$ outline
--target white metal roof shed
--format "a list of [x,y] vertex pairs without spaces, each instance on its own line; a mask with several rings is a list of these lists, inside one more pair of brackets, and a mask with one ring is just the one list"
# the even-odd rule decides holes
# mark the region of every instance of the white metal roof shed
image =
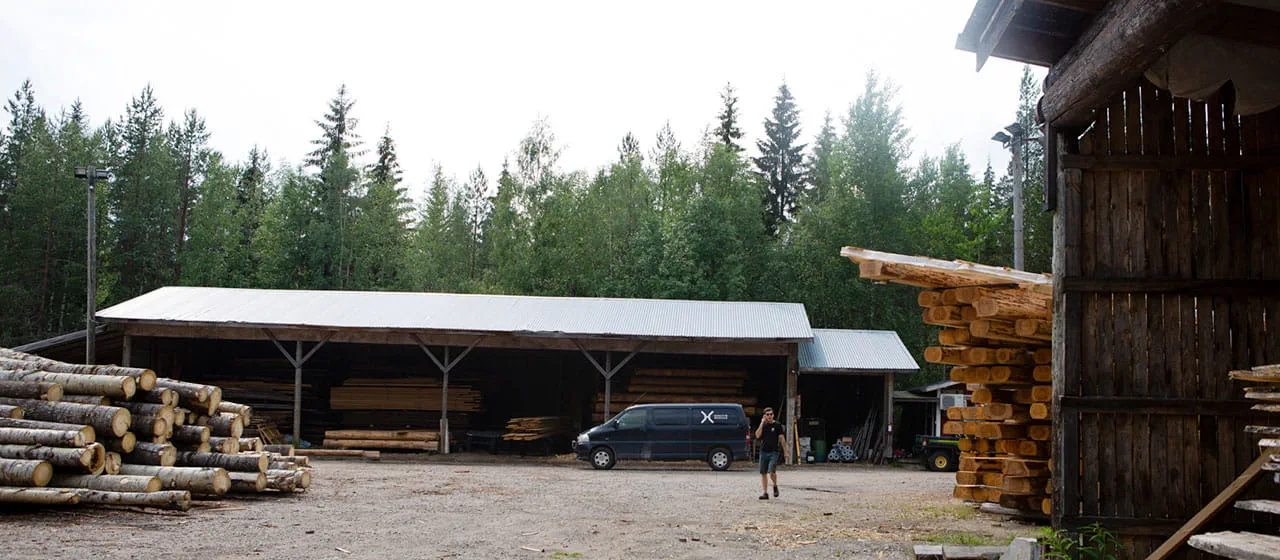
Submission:
[[918,365],[896,332],[892,331],[869,330],[813,329],[814,339],[799,344],[799,372],[804,373],[913,373],[919,370]]
[[658,340],[799,342],[813,337],[803,305],[793,303],[554,297],[427,293],[244,289],[200,287],[164,287],[98,312],[98,319],[111,323],[168,325],[190,327],[353,329],[388,331],[433,331],[460,334],[509,334],[523,337],[638,338]]

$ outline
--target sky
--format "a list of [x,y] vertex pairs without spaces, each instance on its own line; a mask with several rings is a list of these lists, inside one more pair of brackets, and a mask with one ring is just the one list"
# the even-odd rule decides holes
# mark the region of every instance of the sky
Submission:
[[974,0],[923,0],[816,2],[551,2],[284,2],[92,2],[0,0],[0,92],[7,98],[28,78],[34,82],[39,103],[54,113],[79,98],[95,125],[123,114],[129,100],[149,83],[170,119],[193,107],[207,120],[211,146],[233,161],[243,161],[254,144],[266,148],[275,162],[299,163],[320,131],[315,124],[342,83],[350,90],[370,163],[377,139],[389,125],[411,194],[420,198],[436,164],[460,180],[479,164],[491,179],[535,121],[545,117],[562,148],[561,168],[592,172],[614,161],[620,138],[632,131],[647,154],[657,131],[668,121],[686,148],[694,148],[721,108],[719,93],[728,82],[736,89],[750,156],[784,79],[797,101],[806,142],[816,134],[828,109],[838,121],[862,90],[869,69],[894,81],[912,141],[912,162],[959,141],[977,175],[989,159],[1001,174],[1009,157],[990,136],[1013,120],[1022,65],[994,58],[978,74],[974,54],[954,49]]

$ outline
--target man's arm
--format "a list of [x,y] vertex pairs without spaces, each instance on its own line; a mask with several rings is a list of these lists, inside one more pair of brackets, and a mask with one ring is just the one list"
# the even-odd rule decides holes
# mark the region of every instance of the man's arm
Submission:
[[785,458],[787,455],[787,444],[786,440],[785,433],[780,433],[778,437],[779,437],[780,451],[780,457]]
[[761,439],[765,425],[763,418],[756,431],[754,436],[757,440]]

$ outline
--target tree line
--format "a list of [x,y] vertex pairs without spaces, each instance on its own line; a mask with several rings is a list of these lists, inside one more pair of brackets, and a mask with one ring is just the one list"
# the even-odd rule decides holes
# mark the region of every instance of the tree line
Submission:
[[[802,142],[801,109],[785,82],[780,86],[755,147],[744,146],[737,94],[730,84],[720,92],[721,108],[700,143],[682,146],[667,123],[647,145],[631,132],[619,139],[616,158],[595,171],[565,170],[559,164],[560,146],[546,121],[536,122],[491,178],[478,166],[461,177],[436,165],[424,201],[409,200],[390,125],[372,142],[364,141],[352,92],[341,86],[318,121],[312,151],[302,155],[301,164],[274,167],[266,150],[256,146],[239,162],[213,149],[205,120],[194,108],[168,120],[149,85],[130,101],[122,114],[94,127],[78,101],[54,114],[39,105],[32,82],[23,82],[6,105],[10,123],[0,134],[0,345],[14,345],[83,328],[86,230],[85,183],[72,175],[73,166],[93,164],[113,170],[111,180],[99,186],[98,305],[112,305],[165,285],[310,289],[389,290],[609,297],[803,302],[815,327],[897,330],[917,357],[936,335],[921,322],[913,290],[858,281],[856,267],[837,254],[843,245],[1012,266],[1011,173],[975,172],[957,144],[909,164],[911,138],[892,81],[869,71],[864,88],[842,114],[825,113],[813,142]],[[1050,270],[1052,224],[1039,207],[1043,189],[1042,148],[1033,142],[1024,149],[1028,270]],[[1008,115],[1029,129],[1034,125],[1035,82],[1025,69],[1019,106]],[[922,375],[898,380],[900,386],[933,380],[942,372],[926,367]]]

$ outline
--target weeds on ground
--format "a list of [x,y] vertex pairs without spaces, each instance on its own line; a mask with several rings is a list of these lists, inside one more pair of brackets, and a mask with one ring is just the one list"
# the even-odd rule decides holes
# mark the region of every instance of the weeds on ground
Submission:
[[971,506],[960,504],[953,504],[941,506],[927,506],[915,511],[918,517],[933,519],[952,519],[963,520],[972,519],[977,516],[977,511]]
[[989,535],[981,535],[969,533],[962,533],[949,532],[926,536],[925,541],[940,544],[949,544],[967,546],[994,546],[999,545],[999,541]]
[[1123,550],[1123,546],[1119,539],[1099,524],[1095,523],[1082,528],[1077,532],[1047,528],[1042,529],[1041,539],[1048,549],[1043,558],[1050,560],[1118,560]]
[[557,560],[578,559],[583,557],[581,552],[572,552],[572,553],[561,551],[555,551],[547,557],[553,560]]

